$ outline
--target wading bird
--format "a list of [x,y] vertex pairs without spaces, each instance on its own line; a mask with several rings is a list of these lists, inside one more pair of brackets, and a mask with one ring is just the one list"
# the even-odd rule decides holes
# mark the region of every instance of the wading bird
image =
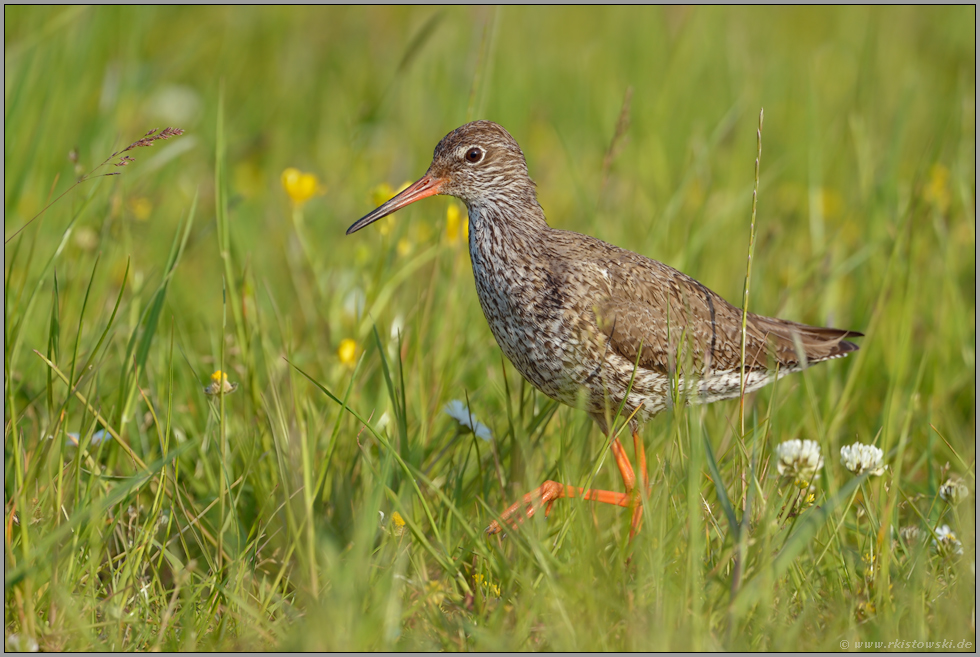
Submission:
[[[667,408],[674,396],[688,403],[707,403],[740,396],[742,375],[742,312],[693,278],[661,263],[586,235],[550,227],[539,204],[523,153],[515,139],[500,125],[485,120],[468,123],[447,134],[436,146],[431,164],[422,178],[353,224],[348,235],[414,202],[436,194],[455,196],[466,205],[469,216],[469,248],[476,287],[482,309],[500,349],[526,379],[549,398],[587,411],[607,436],[617,410],[630,421],[636,459],[645,487],[649,485],[644,448],[637,425]],[[843,338],[862,336],[858,332],[813,326],[747,313],[744,367],[744,392],[750,392],[813,363],[840,357],[859,348]],[[632,508],[631,536],[639,529],[642,513],[636,474],[620,440],[611,435],[611,449],[625,484],[625,492],[586,490],[549,480],[503,512],[501,520],[514,525],[546,505],[546,515],[555,499],[575,496]],[[487,532],[500,532],[501,524],[493,520]]]

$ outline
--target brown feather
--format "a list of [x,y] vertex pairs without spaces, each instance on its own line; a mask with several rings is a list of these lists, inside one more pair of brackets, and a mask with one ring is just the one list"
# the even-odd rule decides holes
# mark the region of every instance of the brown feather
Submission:
[[[602,425],[604,414],[624,401],[627,413],[641,408],[639,418],[648,418],[669,405],[675,380],[689,402],[704,403],[739,395],[743,381],[749,392],[787,373],[856,350],[858,346],[843,339],[862,335],[852,331],[816,327],[749,313],[746,324],[745,376],[741,371],[742,312],[696,280],[664,264],[585,235],[550,228],[541,209],[520,146],[503,127],[488,121],[475,121],[452,131],[438,144],[420,190],[437,184],[439,193],[456,196],[467,205],[470,222],[470,252],[477,291],[485,317],[501,349],[523,376],[548,396],[567,404],[582,405]],[[351,227],[353,231],[404,205],[395,198]]]

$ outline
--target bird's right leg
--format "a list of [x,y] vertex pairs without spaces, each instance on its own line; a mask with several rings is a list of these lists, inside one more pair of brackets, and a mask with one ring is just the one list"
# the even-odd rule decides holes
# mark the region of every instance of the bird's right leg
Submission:
[[[545,505],[545,515],[548,515],[555,500],[565,497],[572,498],[577,497],[629,508],[636,504],[636,496],[633,492],[635,487],[636,477],[633,468],[619,439],[615,437],[610,446],[627,490],[624,494],[611,491],[570,486],[549,480],[533,491],[523,496],[521,500],[513,504],[501,514],[501,520],[515,528],[525,519],[533,516],[541,507]],[[487,535],[498,533],[503,529],[500,522],[493,520],[486,531]],[[518,513],[522,508],[524,513]]]

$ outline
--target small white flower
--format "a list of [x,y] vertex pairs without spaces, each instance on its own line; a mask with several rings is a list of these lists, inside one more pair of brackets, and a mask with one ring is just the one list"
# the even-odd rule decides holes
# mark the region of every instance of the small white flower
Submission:
[[856,475],[868,472],[873,476],[881,476],[885,470],[883,463],[883,451],[875,446],[861,443],[855,443],[849,446],[841,447],[840,453],[841,457],[841,464],[849,471]]
[[948,525],[945,525],[935,528],[934,532],[935,536],[933,543],[938,553],[944,556],[959,555],[963,554],[962,545]]
[[33,638],[29,636],[23,637],[17,634],[10,634],[7,639],[7,646],[9,650],[19,652],[37,652],[39,648],[37,641]]
[[956,506],[969,495],[969,488],[961,479],[953,477],[949,479],[940,487],[939,492],[940,497],[951,506]]
[[347,315],[355,317],[360,317],[363,312],[365,304],[365,293],[359,288],[354,288],[346,295],[343,301],[343,305],[344,311]]
[[903,540],[910,545],[919,541],[921,537],[921,531],[919,527],[915,525],[908,525],[900,528],[899,533]]
[[399,339],[404,337],[404,326],[405,324],[403,315],[397,315],[392,322],[390,330],[390,339],[393,344],[397,344]]
[[476,420],[471,411],[461,400],[452,400],[445,405],[444,412],[454,419],[461,425],[473,431],[476,436],[486,441],[490,441],[492,437],[490,429],[482,423]]
[[823,465],[824,461],[820,453],[820,445],[814,441],[794,439],[784,442],[777,446],[776,453],[778,460],[777,467],[778,473],[782,476],[793,479],[800,488],[809,488],[811,483],[818,475],[818,471]]

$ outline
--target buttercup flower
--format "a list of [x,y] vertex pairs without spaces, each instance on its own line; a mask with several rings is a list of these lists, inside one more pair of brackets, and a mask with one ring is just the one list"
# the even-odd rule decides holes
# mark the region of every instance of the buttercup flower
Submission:
[[872,476],[883,475],[885,468],[882,463],[883,457],[882,450],[874,446],[861,443],[855,443],[849,446],[842,447],[840,451],[842,466],[857,476],[869,471]]
[[778,459],[777,468],[779,474],[784,477],[793,479],[795,484],[801,488],[809,488],[812,480],[816,478],[818,471],[823,465],[824,461],[820,453],[820,446],[815,441],[794,439],[781,443],[776,449],[776,454]]
[[392,513],[392,528],[395,535],[400,536],[404,534],[407,530],[405,521],[401,515],[396,511]]
[[147,197],[133,197],[129,202],[130,209],[132,210],[134,218],[138,221],[142,222],[147,220],[151,215],[153,208],[152,202]]
[[[386,182],[380,184],[371,191],[371,200],[376,207],[381,205],[408,187],[411,183],[406,180],[396,191],[391,185]],[[388,235],[393,227],[394,221],[394,217],[390,215],[378,221],[379,229],[382,235]]]
[[940,487],[939,492],[940,498],[952,506],[956,506],[969,495],[969,488],[963,481],[955,477],[951,477]]
[[474,577],[475,584],[482,589],[487,597],[500,598],[501,592],[499,585],[488,580],[486,580],[482,574],[478,573]]
[[951,197],[949,180],[950,176],[949,170],[941,164],[936,163],[930,168],[929,180],[924,190],[924,198],[941,213],[945,213],[949,206]]
[[299,208],[316,195],[324,193],[316,175],[312,173],[305,173],[295,168],[290,167],[284,170],[281,177],[283,187],[293,203],[294,207]]
[[386,182],[383,182],[371,190],[371,202],[376,206],[380,206],[395,195],[395,192],[392,186]]
[[425,594],[428,601],[436,606],[441,606],[447,597],[447,589],[440,580],[430,580],[425,587]]
[[934,532],[935,536],[933,540],[933,544],[939,554],[943,556],[962,555],[963,553],[962,545],[948,525],[944,525],[935,528]]
[[476,436],[486,441],[492,440],[492,433],[488,427],[474,418],[471,412],[461,400],[451,400],[444,408],[444,412],[451,416],[461,425],[473,431]]
[[238,383],[229,383],[227,375],[220,370],[216,370],[211,376],[211,382],[208,386],[204,388],[204,392],[210,396],[216,396],[223,390],[224,394],[229,394],[238,389]]
[[356,362],[357,352],[357,346],[355,341],[350,338],[344,338],[341,342],[337,352],[338,357],[342,364],[349,367],[353,367]]
[[458,205],[453,203],[448,206],[446,216],[446,237],[450,244],[454,244],[459,241],[461,235],[464,242],[468,241],[468,219],[461,217],[461,213]]

